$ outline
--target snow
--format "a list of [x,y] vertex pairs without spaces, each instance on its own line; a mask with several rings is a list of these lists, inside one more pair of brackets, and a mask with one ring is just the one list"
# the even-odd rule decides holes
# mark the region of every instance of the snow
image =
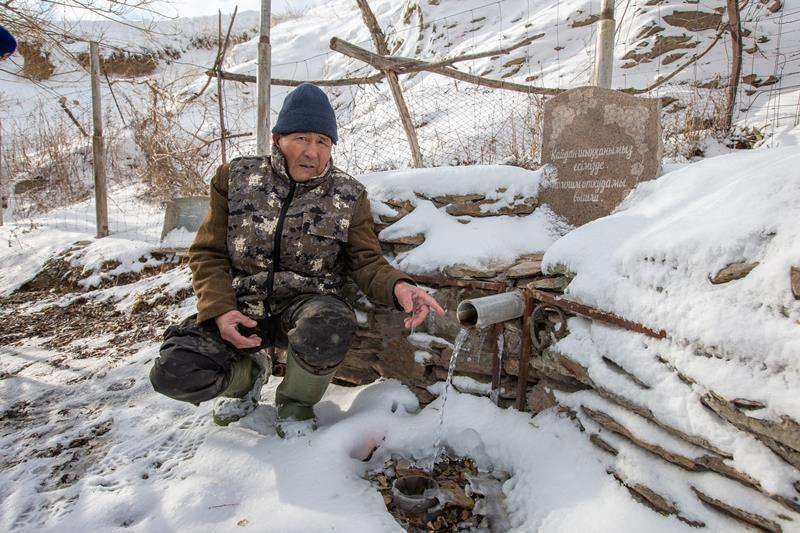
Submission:
[[431,198],[439,196],[479,194],[507,205],[513,205],[515,197],[537,198],[542,173],[508,165],[472,165],[468,166],[449,166],[358,174],[357,179],[365,185],[373,203],[388,200],[408,200],[415,204],[419,199],[415,193]]
[[[65,434],[53,433],[63,420],[34,417],[2,440],[5,460],[11,464],[0,473],[1,527],[61,532],[126,528],[134,531],[195,530],[236,531],[243,520],[252,527],[281,531],[399,531],[379,495],[362,476],[392,454],[421,457],[430,454],[439,417],[437,404],[418,412],[417,398],[398,382],[386,381],[359,388],[332,387],[316,408],[321,427],[313,436],[283,441],[263,426],[272,416],[267,406],[228,429],[212,426],[208,404],[197,409],[154,394],[143,372],[157,351],[151,344],[123,362],[101,358],[70,362],[68,366],[56,371],[45,362],[55,354],[44,351],[19,353],[4,348],[3,371],[16,370],[18,377],[1,381],[3,411],[21,396],[55,405],[71,421]],[[451,392],[445,423],[445,442],[459,453],[486,453],[494,466],[515,474],[503,488],[516,530],[570,531],[591,526],[592,531],[614,531],[623,526],[666,532],[682,525],[641,508],[605,471],[599,455],[568,421],[549,413],[536,419],[538,428],[529,423],[529,415],[498,409],[487,400]],[[63,458],[29,455],[32,434],[51,434],[39,442],[41,449],[68,443],[110,422],[110,430],[90,440],[88,456],[62,469],[82,474],[74,483],[41,491],[34,487],[54,483],[49,473]],[[79,395],[61,384],[68,377],[83,379]],[[270,401],[280,380],[274,379],[264,391]],[[361,461],[375,444],[380,446],[369,462]],[[470,427],[479,436],[466,439],[464,431]],[[18,463],[14,457],[29,457]]]
[[424,365],[426,363],[432,358],[432,354],[428,352],[422,350],[418,350],[414,352],[414,358],[416,363]]
[[[752,437],[722,422],[698,401],[709,389],[726,397],[760,400],[766,406],[747,415],[773,421],[787,415],[799,420],[800,303],[789,294],[788,267],[800,265],[800,151],[794,114],[779,114],[780,106],[794,106],[798,73],[788,69],[779,86],[740,93],[735,125],[759,128],[767,135],[757,148],[692,163],[679,156],[664,164],[665,176],[638,187],[615,213],[560,238],[562,229],[544,206],[522,217],[453,217],[421,196],[478,194],[496,202],[480,207],[490,213],[537,195],[541,173],[495,163],[529,158],[538,120],[530,111],[538,97],[472,87],[426,73],[401,79],[428,169],[374,171],[409,166],[408,146],[386,86],[328,90],[336,109],[342,141],[334,149],[334,160],[368,187],[375,216],[398,214],[385,200],[410,201],[414,211],[382,232],[385,239],[424,235],[424,244],[392,260],[409,273],[431,273],[456,264],[480,269],[511,261],[524,254],[545,252],[545,267],[564,266],[576,273],[567,296],[669,333],[661,341],[580,319],[570,319],[570,334],[554,348],[584,366],[595,385],[624,392],[671,426],[704,439],[731,456],[725,463],[755,478],[767,492],[794,495],[795,471]],[[379,495],[361,476],[392,454],[422,458],[432,453],[442,399],[421,410],[411,390],[392,380],[355,388],[332,387],[316,409],[322,428],[310,437],[283,442],[269,430],[276,379],[265,388],[265,404],[239,424],[223,429],[210,424],[209,404],[196,408],[155,394],[146,376],[159,347],[157,341],[117,347],[108,333],[76,339],[58,351],[45,348],[48,339],[33,337],[0,349],[0,530],[60,531],[131,529],[137,531],[269,529],[279,531],[399,531]],[[704,521],[711,532],[742,528],[696,501],[689,484],[777,521],[776,503],[719,475],[687,472],[654,459],[624,439],[598,427],[578,409],[583,405],[604,411],[624,423],[637,437],[694,459],[708,452],[657,428],[590,392],[556,393],[560,402],[575,409],[586,432],[551,409],[535,417],[495,407],[488,399],[459,393],[488,394],[488,386],[466,376],[455,376],[444,419],[444,441],[452,449],[512,474],[503,488],[514,531],[678,531],[690,528],[675,518],[661,516],[634,501],[627,490],[606,473],[609,469],[672,498],[687,518]],[[128,183],[140,173],[130,131],[118,123],[113,99],[103,87],[106,130],[113,157],[109,166],[111,238],[95,239],[94,205],[91,199],[28,218],[13,205],[0,232],[0,295],[12,294],[60,252],[84,275],[81,292],[27,304],[29,313],[72,303],[79,297],[123,311],[191,288],[188,268],[180,267],[117,287],[103,282],[164,264],[152,256],[159,243],[163,206],[141,199],[141,188]],[[552,87],[577,87],[590,79],[595,24],[571,29],[569,23],[595,13],[598,3],[574,0],[419,2],[424,21],[405,19],[406,3],[377,0],[371,4],[397,55],[435,60],[497,48],[543,32],[545,36],[510,54],[462,63],[458,68],[500,79]],[[311,9],[273,27],[273,76],[300,79],[369,75],[372,69],[328,49],[332,35],[371,48],[371,39],[352,0],[303,0]],[[180,51],[178,59],[161,62],[151,78],[180,99],[203,86],[216,50],[197,45],[197,39],[216,37],[216,16],[159,21],[160,34],[144,39],[130,28],[101,21],[76,21],[77,32],[130,51],[157,54]],[[89,84],[84,70],[55,50],[56,76],[37,85],[0,72],[4,153],[25,134],[48,129],[47,117],[64,117],[53,95],[65,95],[82,124],[89,124]],[[620,21],[615,84],[640,88],[670,71],[657,60],[624,69],[622,56],[638,44],[630,37],[684,3],[668,2],[634,8]],[[679,96],[692,112],[702,113],[719,93],[696,86],[728,72],[725,41],[651,96]],[[784,53],[797,47],[797,33],[753,2],[744,18],[755,23],[744,46],[769,38],[746,62],[743,74],[777,72],[777,39]],[[194,109],[182,109],[175,126],[207,140],[215,137],[216,97],[213,83]],[[255,87],[228,83],[225,91],[230,132],[252,131]],[[256,37],[229,49],[225,69],[255,75]],[[116,98],[142,110],[152,95],[136,78],[115,84]],[[744,279],[713,286],[708,279],[730,262],[760,262]],[[68,139],[81,185],[91,184],[88,141]],[[429,363],[430,350],[453,344],[430,334],[410,334],[419,364]],[[197,300],[192,296],[164,311],[175,321],[192,313]],[[586,431],[600,434],[620,452],[613,458],[589,444]],[[705,138],[695,141],[706,156],[731,152],[719,140]],[[234,32],[253,32],[258,14],[240,12]],[[170,234],[161,246],[185,245],[192,235],[180,231]],[[273,119],[289,89],[276,86],[272,94]],[[646,390],[608,365],[609,359],[649,385]],[[208,15],[225,2],[193,6],[192,13]],[[691,32],[701,50],[715,30]],[[252,152],[253,140],[247,137],[230,155]],[[80,347],[104,349],[96,357],[75,357]],[[23,63],[18,54],[3,68],[15,73]],[[798,0],[785,0],[783,13],[796,12]],[[725,6],[717,0],[694,6],[701,10]],[[662,35],[679,37],[685,30],[668,26]],[[212,149],[203,164],[212,169],[218,153]],[[81,42],[66,44],[74,53],[86,50]],[[379,447],[370,462],[361,461],[376,443]],[[504,63],[523,60],[514,74]],[[441,381],[428,389],[436,395],[444,390]],[[653,39],[635,49],[646,53]],[[684,114],[671,115],[681,128]],[[688,386],[676,372],[695,381]],[[784,530],[798,529],[783,519]]]
[[[114,201],[109,202],[109,225],[114,234],[109,238],[95,240],[96,225],[94,216],[95,210],[93,199],[51,211],[47,214],[28,219],[24,222],[0,226],[0,242],[8,244],[0,248],[0,294],[10,294],[36,275],[48,259],[79,241],[94,241],[75,257],[75,266],[82,267],[87,274],[92,272],[92,277],[84,282],[90,287],[100,282],[104,275],[115,275],[127,272],[139,272],[142,268],[158,264],[148,255],[155,249],[163,216],[159,206],[137,199],[137,187],[125,187],[114,191]],[[100,274],[99,269],[105,261],[116,261],[121,264],[110,273]],[[142,256],[146,262],[138,261]]]
[[[544,258],[544,269],[560,265],[577,274],[567,290],[570,297],[654,328],[667,330],[669,337],[750,364],[755,368],[763,364],[768,372],[788,371],[791,376],[800,371],[796,355],[800,349],[800,303],[791,295],[789,267],[800,264],[800,178],[800,148],[787,148],[748,151],[707,159],[638,186],[614,214],[576,229],[549,248]],[[756,262],[760,263],[744,278],[715,286],[709,281],[720,269],[735,262]]]
[[523,254],[543,252],[557,237],[555,220],[545,209],[539,209],[532,214],[520,217],[508,216],[498,216],[482,218],[472,217],[458,217],[468,219],[470,223],[462,224],[457,218],[447,214],[444,208],[437,209],[433,203],[425,200],[419,200],[416,209],[389,227],[380,232],[379,239],[388,240],[408,236],[425,235],[425,242],[408,252],[399,254],[396,259],[399,268],[409,273],[418,274],[434,272],[452,265],[463,265],[477,268],[490,267],[495,264],[513,261]]

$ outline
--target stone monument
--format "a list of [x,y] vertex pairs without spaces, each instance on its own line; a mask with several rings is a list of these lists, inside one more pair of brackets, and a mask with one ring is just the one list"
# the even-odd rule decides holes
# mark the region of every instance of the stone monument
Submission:
[[659,99],[639,98],[618,91],[596,87],[583,87],[564,92],[548,101],[544,106],[543,125],[542,162],[545,166],[545,175],[539,191],[539,204],[548,204],[559,217],[576,227],[611,213],[637,184],[657,177],[660,171],[662,148]]

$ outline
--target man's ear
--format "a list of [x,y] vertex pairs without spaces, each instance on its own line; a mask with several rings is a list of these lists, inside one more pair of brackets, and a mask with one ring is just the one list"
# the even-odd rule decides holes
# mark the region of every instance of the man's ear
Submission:
[[282,136],[281,134],[277,133],[273,133],[272,136],[273,143],[277,145],[279,140]]

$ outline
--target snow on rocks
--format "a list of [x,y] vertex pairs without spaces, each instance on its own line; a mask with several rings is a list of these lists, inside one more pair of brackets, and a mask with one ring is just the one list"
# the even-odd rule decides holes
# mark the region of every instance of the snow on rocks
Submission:
[[[537,198],[542,172],[504,165],[475,165],[379,172],[361,175],[357,178],[367,187],[380,239],[396,256],[397,264],[407,272],[418,274],[444,272],[453,277],[472,277],[469,272],[459,276],[458,268],[475,272],[474,277],[493,277],[514,266],[521,256],[542,252],[558,237],[558,230],[548,209],[538,209]],[[526,271],[532,276],[538,273],[528,262]],[[480,271],[492,271],[490,275],[481,275]]]
[[[790,269],[800,264],[800,185],[797,170],[800,159],[800,148],[785,148],[742,152],[710,159],[680,169],[638,187],[616,213],[582,227],[560,240],[545,253],[544,269],[559,265],[577,274],[566,292],[573,298],[653,327],[667,330],[671,338],[683,340],[712,355],[765,366],[768,371],[800,370],[796,355],[800,349],[800,305],[791,293]],[[712,279],[733,263],[757,263],[742,279],[714,284]]]
[[784,148],[736,153],[689,165],[638,187],[613,214],[576,229],[552,245],[544,255],[544,271],[570,272],[573,277],[564,296],[668,333],[666,339],[655,339],[581,318],[569,319],[569,334],[532,361],[532,366],[555,394],[550,401],[570,410],[589,432],[590,441],[614,456],[609,471],[641,498],[686,522],[694,522],[701,503],[746,524],[772,531],[794,528],[800,513],[800,405],[796,394],[800,376],[796,355],[800,347],[800,307],[791,290],[791,272],[800,261],[800,236],[796,222],[800,213],[799,149]]

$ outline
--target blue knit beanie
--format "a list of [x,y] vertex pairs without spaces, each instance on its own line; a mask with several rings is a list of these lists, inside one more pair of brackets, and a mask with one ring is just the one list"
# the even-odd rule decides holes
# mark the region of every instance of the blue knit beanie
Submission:
[[327,135],[334,144],[338,141],[336,119],[334,111],[326,94],[319,88],[313,84],[303,83],[288,94],[279,113],[277,121],[272,129],[272,133],[285,134],[299,132],[312,132]]
[[15,52],[17,47],[17,43],[13,36],[4,28],[0,25],[0,56],[11,53]]

